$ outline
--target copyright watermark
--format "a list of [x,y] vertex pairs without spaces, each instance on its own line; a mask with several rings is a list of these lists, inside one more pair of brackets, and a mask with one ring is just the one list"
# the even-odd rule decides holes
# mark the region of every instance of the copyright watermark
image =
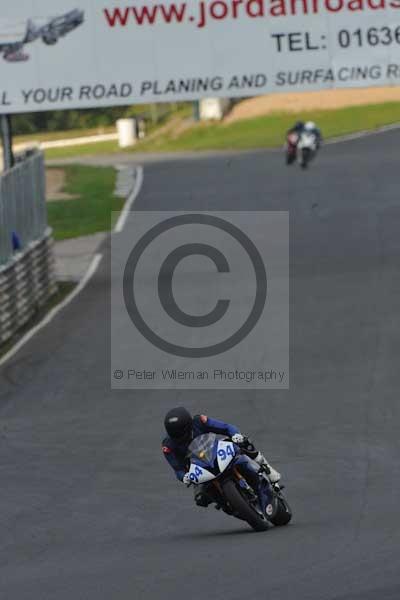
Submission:
[[289,384],[289,234],[288,212],[214,212],[210,213],[138,212],[131,215],[122,233],[113,237],[111,268],[111,381],[114,388],[253,387],[287,388]]

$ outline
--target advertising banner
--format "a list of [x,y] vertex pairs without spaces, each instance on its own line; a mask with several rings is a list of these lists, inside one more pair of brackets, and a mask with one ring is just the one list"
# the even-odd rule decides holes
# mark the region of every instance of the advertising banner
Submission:
[[0,113],[8,113],[154,102],[194,100],[204,97],[241,97],[280,91],[311,90],[334,87],[356,87],[396,85],[400,82],[400,0],[22,0],[12,3],[8,0],[0,0]]

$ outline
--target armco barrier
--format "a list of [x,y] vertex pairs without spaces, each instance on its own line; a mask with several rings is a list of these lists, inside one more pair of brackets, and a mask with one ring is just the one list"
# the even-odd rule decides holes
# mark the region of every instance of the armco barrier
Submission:
[[29,244],[23,251],[16,254],[8,264],[0,267],[0,346],[9,339],[32,318],[39,308],[43,306],[52,294],[56,292],[53,251],[53,242],[49,228],[42,238]]
[[13,254],[13,235],[17,238],[22,250],[32,241],[39,239],[44,235],[47,225],[47,216],[45,190],[45,173],[43,152],[35,150],[18,157],[17,165],[0,175],[0,265],[7,264]]
[[35,151],[18,158],[16,166],[0,175],[0,346],[7,341],[30,320],[56,290],[56,286],[51,231],[47,226],[44,161],[42,152]]

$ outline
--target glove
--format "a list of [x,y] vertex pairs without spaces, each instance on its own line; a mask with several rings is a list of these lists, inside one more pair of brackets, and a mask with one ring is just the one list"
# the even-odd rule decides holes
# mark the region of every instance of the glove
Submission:
[[232,442],[238,445],[240,445],[244,443],[246,439],[241,433],[235,433],[231,438]]
[[184,484],[189,487],[191,485],[192,481],[191,481],[189,473],[185,473],[185,474],[182,481],[183,481]]

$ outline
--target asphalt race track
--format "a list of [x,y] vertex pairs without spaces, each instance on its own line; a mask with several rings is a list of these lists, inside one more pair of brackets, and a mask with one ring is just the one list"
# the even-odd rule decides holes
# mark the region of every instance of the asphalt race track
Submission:
[[[85,291],[0,371],[0,600],[106,600],[210,598],[288,600],[394,600],[400,599],[400,538],[399,515],[400,485],[400,334],[400,228],[399,163],[400,132],[391,132],[326,147],[308,172],[285,169],[281,153],[267,152],[145,165],[144,185],[135,209],[234,210],[290,210],[291,230],[291,391],[256,392],[109,392],[109,248],[106,244],[101,268]],[[291,526],[255,535],[243,524],[215,511],[195,508],[191,492],[176,482],[160,451],[163,414],[176,403],[229,420],[248,432],[284,475],[287,495],[295,514]]]

